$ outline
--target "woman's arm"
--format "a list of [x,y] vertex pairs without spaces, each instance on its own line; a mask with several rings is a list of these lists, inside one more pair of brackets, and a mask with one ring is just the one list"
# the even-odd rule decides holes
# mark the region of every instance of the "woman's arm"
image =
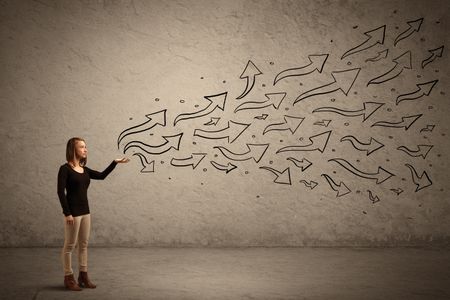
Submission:
[[67,167],[63,165],[64,166],[61,166],[58,173],[57,184],[57,192],[63,211],[63,215],[67,216],[71,215],[70,207],[69,207],[67,199],[65,190],[66,190],[68,171]]
[[125,163],[129,162],[129,159],[127,158],[122,158],[120,159],[116,159],[113,161],[111,163],[103,172],[101,172],[94,170],[90,169],[86,167],[84,168],[87,170],[90,177],[92,179],[102,180],[106,178],[115,168],[118,163]]

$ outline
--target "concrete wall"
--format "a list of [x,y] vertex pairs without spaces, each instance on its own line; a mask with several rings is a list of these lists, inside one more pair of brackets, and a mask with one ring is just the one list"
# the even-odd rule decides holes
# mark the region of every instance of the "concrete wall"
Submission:
[[86,139],[89,151],[88,167],[101,170],[123,153],[132,159],[128,165],[120,165],[104,182],[92,182],[89,195],[93,223],[91,245],[126,246],[160,245],[169,246],[352,246],[444,245],[450,241],[449,138],[449,69],[448,41],[450,3],[446,1],[108,1],[40,1],[0,1],[1,33],[0,80],[1,100],[0,246],[61,246],[63,237],[62,213],[56,193],[56,177],[59,166],[65,162],[65,144],[71,136],[80,136]]

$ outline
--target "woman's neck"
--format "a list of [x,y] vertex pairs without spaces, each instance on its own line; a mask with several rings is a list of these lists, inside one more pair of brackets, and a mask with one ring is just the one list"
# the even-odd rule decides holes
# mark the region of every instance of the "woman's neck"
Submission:
[[70,163],[73,168],[77,168],[81,167],[80,162],[80,160],[78,159],[76,159],[70,162]]

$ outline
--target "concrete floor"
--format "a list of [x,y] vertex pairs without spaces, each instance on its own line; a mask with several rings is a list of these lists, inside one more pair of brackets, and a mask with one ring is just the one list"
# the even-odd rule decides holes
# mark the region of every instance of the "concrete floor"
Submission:
[[90,274],[93,282],[99,285],[97,289],[72,292],[64,290],[59,254],[60,248],[0,248],[0,299],[85,299],[166,299],[333,299],[359,300],[386,299],[450,299],[450,250],[413,249],[409,248],[382,249],[352,248],[245,248],[207,249],[185,248],[89,248]]

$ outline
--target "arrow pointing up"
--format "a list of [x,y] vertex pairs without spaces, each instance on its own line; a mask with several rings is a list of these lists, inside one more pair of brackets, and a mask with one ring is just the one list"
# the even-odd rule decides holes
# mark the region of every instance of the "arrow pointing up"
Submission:
[[426,59],[422,61],[422,68],[423,68],[428,64],[432,62],[438,57],[442,57],[443,52],[444,48],[444,46],[441,46],[441,47],[434,49],[428,51],[431,53],[431,56]]
[[349,50],[345,53],[342,55],[341,60],[350,55],[363,51],[372,47],[378,44],[383,44],[384,42],[386,25],[383,25],[373,30],[365,32],[364,34],[368,37],[364,42],[357,46]]
[[394,46],[398,45],[397,44],[397,43],[413,34],[414,32],[418,32],[420,29],[421,25],[423,21],[423,18],[418,19],[413,21],[408,21],[407,23],[409,26],[409,28],[407,29],[398,36],[397,37],[394,42]]
[[401,102],[407,100],[414,100],[419,98],[425,95],[428,96],[430,95],[431,91],[438,81],[439,80],[436,80],[416,85],[418,88],[416,91],[406,94],[399,95],[396,100],[396,105],[397,105]]
[[174,126],[180,121],[194,118],[198,118],[209,114],[215,110],[217,108],[223,111],[224,110],[227,94],[227,92],[226,92],[218,94],[204,97],[206,99],[210,102],[205,108],[199,111],[191,113],[187,113],[181,114],[176,117],[174,121]]
[[242,79],[246,78],[246,87],[243,93],[235,99],[241,99],[247,95],[252,89],[255,83],[255,78],[257,75],[261,75],[262,73],[254,64],[251,60],[249,60],[243,72],[240,77]]
[[394,79],[402,73],[404,69],[412,69],[411,54],[409,50],[398,57],[392,60],[395,64],[390,70],[379,76],[374,78],[367,83],[367,87],[371,84],[380,84],[387,81]]
[[310,63],[302,67],[296,68],[287,69],[283,71],[276,75],[273,85],[274,85],[279,81],[282,79],[289,77],[296,76],[300,76],[309,74],[317,70],[320,74],[322,71],[325,63],[329,55],[327,54],[323,54],[319,55],[309,55],[308,57],[310,61]]

